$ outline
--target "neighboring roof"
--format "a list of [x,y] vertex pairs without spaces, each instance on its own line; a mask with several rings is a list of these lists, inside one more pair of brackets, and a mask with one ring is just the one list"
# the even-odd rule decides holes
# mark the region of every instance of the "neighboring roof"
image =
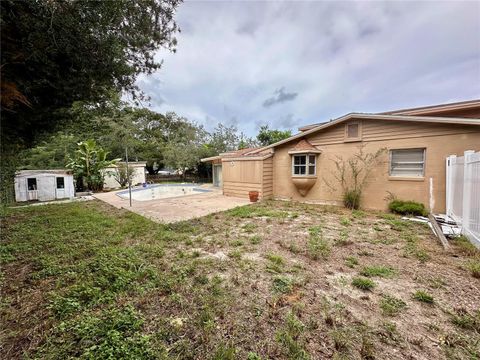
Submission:
[[467,109],[480,107],[480,99],[474,99],[472,100],[450,103],[412,108],[410,108],[397,110],[379,113],[381,114],[404,115],[418,115],[427,113],[432,112],[438,112],[458,110],[467,110]]
[[[137,162],[133,161],[129,161],[128,165],[131,167],[145,167],[147,163],[146,161],[139,161]],[[126,166],[126,162],[124,161],[119,161],[115,164],[113,164],[107,167],[108,168],[116,168],[117,166],[117,164],[125,164]]]
[[[471,100],[442,104],[403,109],[377,113],[377,115],[416,115],[427,114],[431,112],[438,112],[460,110],[468,110],[468,109],[480,107],[480,99],[475,99]],[[326,122],[316,123],[303,126],[298,128],[299,131],[307,131],[318,126],[325,124]]]
[[262,160],[268,158],[274,154],[269,150],[263,151],[261,147],[256,148],[251,148],[239,149],[239,150],[222,153],[217,156],[210,157],[201,159],[202,162],[206,162],[225,159],[232,160]]
[[319,122],[321,123],[316,123],[303,126],[298,128],[299,131],[306,131],[312,129],[312,128],[326,123],[328,122]]
[[221,160],[221,156],[218,155],[216,156],[205,158],[200,159],[201,162],[208,162],[217,160]]
[[51,170],[21,170],[16,172],[16,176],[21,176],[40,175],[44,174],[63,175],[67,175],[71,174],[71,170],[65,169],[53,169],[55,170],[49,169]]
[[[289,142],[294,140],[303,138],[305,136],[316,132],[339,124],[346,121],[353,119],[378,120],[412,122],[434,123],[438,123],[466,125],[475,125],[480,126],[480,119],[463,118],[443,117],[418,116],[396,115],[372,114],[356,113],[350,113],[327,123],[323,123],[308,130],[297,134],[291,137],[259,149],[258,151],[263,151]],[[256,151],[251,152],[255,153]]]

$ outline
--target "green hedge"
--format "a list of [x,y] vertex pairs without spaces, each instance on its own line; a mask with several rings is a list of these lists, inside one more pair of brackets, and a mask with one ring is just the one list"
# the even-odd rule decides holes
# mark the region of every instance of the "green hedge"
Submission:
[[410,215],[427,216],[428,212],[424,205],[420,203],[413,201],[406,201],[395,199],[390,202],[388,207],[390,211],[394,213],[406,215]]

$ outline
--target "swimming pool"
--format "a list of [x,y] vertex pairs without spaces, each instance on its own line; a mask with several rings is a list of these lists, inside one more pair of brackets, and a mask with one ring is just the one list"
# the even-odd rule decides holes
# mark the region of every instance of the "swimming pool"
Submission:
[[[145,188],[138,188],[132,189],[132,199],[138,201],[144,201],[177,197],[180,197],[197,194],[211,192],[212,190],[200,188],[198,184],[155,184],[153,185],[149,185]],[[120,192],[116,195],[124,199],[129,199],[129,193],[128,189]]]

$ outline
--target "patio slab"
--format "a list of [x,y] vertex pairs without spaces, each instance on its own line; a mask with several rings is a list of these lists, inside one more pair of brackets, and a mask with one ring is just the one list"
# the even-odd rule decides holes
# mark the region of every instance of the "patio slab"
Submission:
[[195,218],[205,216],[209,214],[228,210],[240,206],[246,205],[250,203],[248,199],[232,197],[223,195],[220,190],[214,189],[211,192],[171,198],[149,200],[147,201],[137,201],[132,199],[132,205],[130,208],[128,199],[123,199],[115,194],[126,190],[122,190],[105,193],[100,193],[94,194],[94,197],[107,203],[117,208],[123,208],[141,215],[159,223],[171,223]]

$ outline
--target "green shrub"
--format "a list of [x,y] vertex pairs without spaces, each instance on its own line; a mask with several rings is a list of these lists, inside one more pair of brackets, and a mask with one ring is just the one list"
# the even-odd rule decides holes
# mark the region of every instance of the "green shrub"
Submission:
[[370,279],[362,277],[354,277],[352,281],[352,285],[362,290],[370,290],[374,288],[375,287],[375,283]]
[[395,199],[390,202],[388,206],[390,211],[394,213],[406,215],[427,216],[428,212],[423,204],[413,201],[406,201]]
[[349,190],[345,192],[343,196],[343,202],[345,207],[349,209],[359,209],[360,205],[361,197],[361,191],[357,190]]
[[434,300],[433,296],[432,296],[426,292],[421,290],[418,290],[413,294],[413,298],[418,301],[426,303],[430,303],[430,304],[434,302]]

